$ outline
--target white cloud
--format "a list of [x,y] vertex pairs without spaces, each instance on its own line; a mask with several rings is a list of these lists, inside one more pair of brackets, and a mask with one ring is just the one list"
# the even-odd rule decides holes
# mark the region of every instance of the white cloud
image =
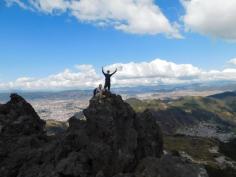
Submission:
[[22,7],[26,7],[37,10],[44,13],[49,14],[56,14],[60,13],[67,12],[78,19],[79,21],[91,23],[95,24],[98,26],[111,26],[118,30],[130,33],[139,34],[149,34],[153,35],[162,33],[170,37],[178,38],[182,37],[179,32],[177,25],[171,23],[162,12],[158,5],[154,3],[154,0],[29,0],[25,1],[21,0],[5,0],[9,6],[10,5],[15,3]]
[[236,81],[236,69],[232,68],[228,68],[226,69],[219,71],[221,70],[212,70],[207,72],[203,72],[201,78],[200,76],[200,81],[225,81],[223,80],[232,81]]
[[70,1],[60,0],[27,0],[29,1],[29,5],[31,5],[31,6],[39,11],[41,11],[45,13],[53,13],[58,11],[59,12],[65,12],[70,6]]
[[154,61],[148,62],[135,63],[133,62],[125,64],[114,64],[108,67],[113,68],[119,68],[120,71],[118,72],[117,77],[120,79],[133,79],[138,78],[136,79],[145,78],[153,78],[157,77],[168,78],[190,78],[198,76],[201,71],[196,67],[193,66],[189,64],[181,64],[179,65],[174,63],[159,59],[155,59]]
[[16,81],[5,83],[0,83],[0,89],[21,89],[34,90],[38,90],[42,89],[44,90],[53,89],[57,89],[78,88],[90,88],[95,86],[102,82],[102,77],[97,75],[95,70],[94,70],[93,66],[89,65],[80,65],[76,66],[77,70],[73,71],[68,69],[66,69],[62,72],[57,74],[51,75],[45,78],[38,78],[40,79],[34,78],[22,77],[17,79]]
[[236,67],[236,58],[232,58],[234,59],[230,59],[227,63],[231,65],[235,65]]
[[[148,85],[171,84],[184,83],[202,82],[209,81],[219,81],[223,80],[236,81],[236,69],[233,67],[229,67],[225,69],[221,70],[214,70],[206,71],[194,66],[190,64],[178,64],[164,60],[156,59],[149,62],[141,62],[137,63],[133,62],[127,63],[118,63],[110,65],[105,67],[105,70],[109,69],[109,70],[113,71],[118,67],[118,72],[113,76],[112,81],[112,85],[115,87],[133,86]],[[37,78],[21,77],[14,81],[6,83],[0,83],[0,89],[22,89],[29,90],[68,89],[72,89],[76,88],[83,89],[96,87],[100,83],[104,83],[104,77],[101,73],[101,71],[98,73],[92,65],[76,65],[74,69],[66,69],[62,72],[55,74],[49,76],[44,78]]]
[[184,16],[183,15],[183,20],[187,29],[196,32],[214,37],[225,39],[231,41],[235,41],[236,39],[236,0],[181,0],[186,12]]

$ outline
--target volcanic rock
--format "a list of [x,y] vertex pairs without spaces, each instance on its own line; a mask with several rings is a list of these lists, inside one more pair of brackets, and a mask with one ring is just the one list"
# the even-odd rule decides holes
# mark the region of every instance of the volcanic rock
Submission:
[[[53,136],[48,136],[44,131],[44,121],[40,119],[30,104],[18,95],[13,94],[10,101],[4,105],[0,105],[0,123],[1,127],[0,140],[0,175],[6,177],[171,177],[184,177],[188,174],[192,177],[197,175],[201,176],[203,172],[200,167],[189,162],[182,162],[181,157],[163,156],[163,145],[162,134],[159,127],[149,110],[137,115],[130,106],[122,100],[121,96],[112,94],[108,94],[103,98],[91,98],[88,108],[83,111],[85,119],[79,119],[72,117],[69,121],[69,126],[66,132]],[[201,177],[207,177],[206,173]]]

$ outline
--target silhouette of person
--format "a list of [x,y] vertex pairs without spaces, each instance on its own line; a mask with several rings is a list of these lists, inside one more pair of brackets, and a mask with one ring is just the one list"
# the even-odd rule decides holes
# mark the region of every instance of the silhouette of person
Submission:
[[98,87],[94,89],[94,93],[93,91],[94,96],[101,96],[103,93],[102,83],[101,85],[100,83]]
[[104,68],[102,68],[102,71],[105,77],[105,82],[104,89],[108,89],[108,91],[110,91],[111,85],[111,76],[113,76],[117,71],[117,67],[116,70],[112,73],[110,75],[110,70],[107,70],[107,73],[104,72]]

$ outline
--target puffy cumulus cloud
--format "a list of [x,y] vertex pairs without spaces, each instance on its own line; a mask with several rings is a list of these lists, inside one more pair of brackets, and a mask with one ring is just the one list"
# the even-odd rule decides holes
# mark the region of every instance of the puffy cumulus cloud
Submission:
[[[114,87],[135,86],[146,86],[164,84],[172,84],[189,83],[211,81],[219,81],[223,80],[236,81],[236,69],[230,65],[229,67],[222,70],[214,70],[206,71],[194,66],[190,64],[178,64],[164,60],[156,59],[149,62],[142,62],[118,63],[106,66],[104,70],[109,70],[114,71],[117,67],[118,71],[113,77],[112,80],[112,84]],[[93,88],[104,82],[104,77],[101,73],[101,71],[98,73],[92,65],[76,65],[74,69],[66,69],[62,72],[55,74],[49,76],[44,78],[37,78],[21,77],[14,81],[6,83],[0,83],[0,90],[11,89],[38,90],[52,90],[73,89],[77,88],[82,89]],[[235,59],[231,60],[228,62],[235,64]]]
[[124,64],[120,63],[111,65],[106,67],[105,69],[115,70],[117,67],[118,71],[114,78],[113,83],[118,86],[127,86],[148,85],[169,84],[192,83],[196,82],[217,81],[221,81],[225,80],[232,81],[236,81],[236,69],[234,65],[236,64],[236,59],[229,60],[227,63],[232,63],[223,70],[204,70],[190,64],[178,64],[164,60],[158,59],[154,60],[149,62],[145,62],[135,63],[133,62]]
[[133,79],[138,78],[136,79],[145,78],[158,78],[156,77],[163,78],[173,78],[186,79],[190,78],[197,77],[201,71],[200,69],[189,64],[176,64],[172,62],[167,62],[169,61],[159,59],[155,59],[154,61],[148,62],[135,63],[133,62],[125,64],[114,64],[107,67],[112,68],[118,68],[119,71],[117,75],[117,78],[122,79]]
[[187,29],[192,31],[211,36],[224,39],[231,41],[236,41],[236,1],[234,0],[181,0],[186,12],[184,16],[183,15],[183,20]]
[[0,89],[16,89],[35,90],[39,90],[60,89],[66,89],[79,88],[84,89],[93,87],[98,84],[102,82],[102,77],[97,75],[95,69],[90,65],[78,65],[77,67],[76,65],[76,70],[72,70],[66,69],[64,71],[57,74],[51,75],[45,78],[36,78],[22,77],[16,80],[16,81],[5,83],[0,83]]
[[236,69],[232,68],[227,68],[223,70],[212,70],[207,72],[203,72],[201,77],[199,81],[225,81],[223,80],[232,81],[236,81]]
[[236,58],[232,58],[234,59],[230,59],[227,63],[227,64],[236,66]]
[[111,26],[118,30],[130,33],[141,34],[150,34],[152,35],[161,33],[165,34],[170,37],[179,38],[183,37],[179,34],[178,25],[175,23],[171,24],[171,23],[162,12],[158,5],[154,3],[154,0],[5,0],[8,5],[17,4],[22,7],[36,10],[42,12],[50,14],[69,12],[72,16],[76,17],[79,21],[93,23],[99,26]]

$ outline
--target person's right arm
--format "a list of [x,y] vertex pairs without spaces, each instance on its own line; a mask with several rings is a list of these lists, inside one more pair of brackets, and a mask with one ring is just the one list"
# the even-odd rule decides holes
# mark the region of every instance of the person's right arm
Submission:
[[102,71],[105,76],[104,68],[102,66]]

